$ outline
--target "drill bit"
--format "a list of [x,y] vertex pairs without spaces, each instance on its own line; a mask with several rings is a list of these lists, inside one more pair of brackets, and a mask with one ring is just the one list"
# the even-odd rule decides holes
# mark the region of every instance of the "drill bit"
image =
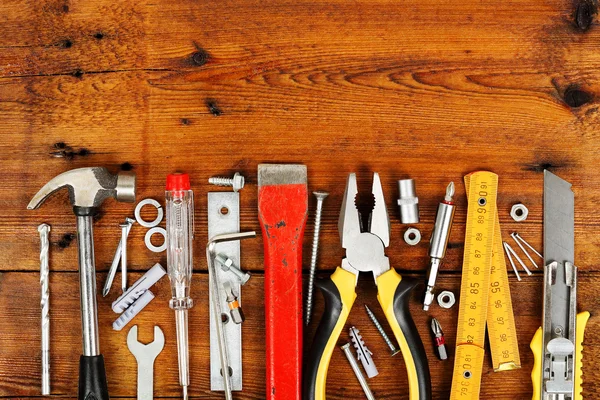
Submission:
[[40,275],[41,297],[41,344],[42,350],[41,354],[42,362],[42,395],[50,395],[50,329],[49,306],[49,239],[50,225],[44,223],[38,226],[38,231],[40,235],[41,246],[40,255]]
[[451,230],[455,210],[455,206],[453,202],[453,198],[455,191],[454,183],[450,182],[446,189],[444,201],[439,204],[437,212],[435,224],[432,233],[429,250],[430,262],[426,291],[423,304],[423,308],[426,312],[432,303],[434,298],[433,291],[437,277],[438,272],[445,254]]
[[438,355],[441,360],[445,360],[448,358],[446,349],[445,344],[445,340],[443,332],[439,323],[436,318],[432,318],[431,325],[431,329],[434,336],[435,343],[438,351]]

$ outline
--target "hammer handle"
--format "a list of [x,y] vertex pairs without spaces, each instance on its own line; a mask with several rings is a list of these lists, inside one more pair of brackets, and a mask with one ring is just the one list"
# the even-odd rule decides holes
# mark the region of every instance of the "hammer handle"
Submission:
[[108,388],[104,363],[104,359],[102,355],[92,356],[86,356],[82,355],[80,358],[79,379],[79,387],[78,400],[109,400]]

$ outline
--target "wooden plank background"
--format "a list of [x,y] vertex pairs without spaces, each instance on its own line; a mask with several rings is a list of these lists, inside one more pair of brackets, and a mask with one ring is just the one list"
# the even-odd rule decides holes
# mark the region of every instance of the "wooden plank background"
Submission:
[[[372,171],[380,172],[392,220],[392,242],[387,255],[401,272],[424,280],[428,240],[436,208],[449,181],[456,181],[458,212],[438,287],[459,291],[466,203],[461,177],[474,170],[486,168],[500,174],[499,210],[504,237],[516,229],[537,248],[542,248],[542,172],[545,167],[573,183],[576,199],[576,263],[580,266],[579,307],[592,313],[584,345],[584,398],[600,398],[598,318],[600,194],[599,150],[600,40],[596,0],[506,0],[498,3],[473,0],[236,0],[38,0],[3,0],[0,4],[0,174],[0,396],[13,399],[40,396],[38,223],[51,223],[52,386],[55,397],[75,397],[80,334],[75,220],[65,192],[57,194],[37,211],[26,211],[28,200],[51,178],[67,169],[97,165],[137,172],[139,199],[153,197],[162,200],[165,176],[176,170],[189,171],[196,194],[195,274],[192,292],[196,305],[190,314],[191,394],[193,398],[218,399],[223,395],[209,391],[207,274],[203,251],[207,239],[206,198],[208,176],[241,171],[249,182],[241,193],[241,228],[259,230],[256,213],[256,169],[259,162],[300,162],[308,165],[310,190],[329,190],[324,212],[319,273],[326,277],[344,256],[337,236],[337,220],[346,174],[356,170],[362,190],[368,190]],[[523,366],[522,370],[493,374],[488,359],[482,387],[482,399],[527,399],[531,397],[529,341],[542,320],[542,271],[534,271],[534,276],[511,281]],[[247,320],[243,327],[244,391],[234,396],[242,400],[265,398],[262,242],[259,238],[242,244],[243,266],[255,275],[243,291]],[[409,390],[402,358],[390,359],[384,344],[364,315],[362,304],[369,303],[382,319],[371,278],[363,277],[350,322],[361,329],[382,374],[369,381],[378,399],[405,399]],[[169,285],[164,279],[156,289],[157,299],[136,319],[142,340],[150,340],[154,323],[165,331],[167,344],[156,365],[155,396],[179,397],[173,311],[168,309]],[[118,294],[114,288],[108,298],[99,300],[101,347],[106,358],[110,392],[114,398],[135,398],[136,363],[126,347],[126,331],[113,333],[111,303]],[[94,226],[98,280],[102,285],[120,234],[118,223],[133,212],[133,206],[108,200]],[[413,248],[404,243],[397,213],[395,180],[414,177],[420,199],[422,242]],[[449,397],[452,361],[437,361],[428,331],[428,315],[419,309],[423,285],[416,290],[411,308],[430,358],[435,400]],[[363,399],[363,395],[341,351],[335,351],[327,386],[328,399]],[[130,238],[131,279],[165,257],[148,252],[142,243],[145,230],[136,225]],[[445,311],[436,306],[430,311],[443,325],[452,355],[458,308]],[[524,202],[531,212],[527,222],[515,223],[508,217],[511,204]],[[305,236],[305,260],[309,259],[311,224]],[[309,344],[316,320],[306,332]],[[321,296],[317,296],[317,314],[322,310]]]

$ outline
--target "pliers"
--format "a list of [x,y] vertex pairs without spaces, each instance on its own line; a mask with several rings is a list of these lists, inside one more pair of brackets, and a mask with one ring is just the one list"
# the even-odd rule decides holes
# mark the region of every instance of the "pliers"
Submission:
[[424,347],[408,308],[410,295],[417,282],[400,276],[391,266],[384,252],[390,241],[390,224],[380,179],[378,174],[374,173],[372,191],[375,203],[371,212],[367,229],[363,231],[359,213],[355,205],[355,200],[358,194],[356,176],[353,172],[348,178],[338,224],[342,247],[346,249],[346,256],[329,279],[322,280],[316,283],[323,293],[325,301],[325,309],[316,333],[312,347],[308,355],[303,385],[303,400],[324,400],[326,391],[326,377],[332,354],[356,298],[356,286],[360,272],[372,272],[378,289],[378,300],[398,342],[404,358],[409,381],[409,400],[431,400],[431,383],[429,367]]

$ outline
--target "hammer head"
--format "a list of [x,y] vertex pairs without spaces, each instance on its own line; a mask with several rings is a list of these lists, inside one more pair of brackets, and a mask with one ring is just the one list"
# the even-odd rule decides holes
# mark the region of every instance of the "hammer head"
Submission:
[[112,197],[118,201],[131,202],[135,201],[136,182],[135,175],[131,173],[120,173],[116,175],[109,173],[107,169],[102,167],[90,167],[71,170],[63,173],[50,180],[32,199],[26,208],[31,209],[36,209],[53,193],[63,188],[63,187],[68,189],[70,201],[74,208],[75,214],[80,215],[93,214],[105,199]]

